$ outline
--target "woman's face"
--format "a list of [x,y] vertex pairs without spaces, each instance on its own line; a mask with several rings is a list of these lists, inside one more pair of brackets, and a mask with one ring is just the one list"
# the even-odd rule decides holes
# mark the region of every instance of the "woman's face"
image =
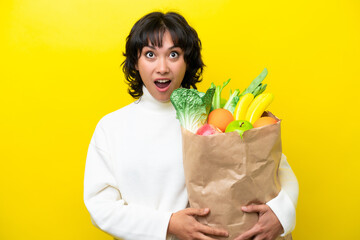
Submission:
[[175,89],[179,88],[183,80],[186,70],[186,65],[183,52],[181,48],[174,46],[170,33],[167,30],[164,34],[162,41],[162,47],[158,47],[150,45],[144,47],[141,52],[136,67],[144,84],[152,96],[158,101],[165,102],[169,100],[171,94]]

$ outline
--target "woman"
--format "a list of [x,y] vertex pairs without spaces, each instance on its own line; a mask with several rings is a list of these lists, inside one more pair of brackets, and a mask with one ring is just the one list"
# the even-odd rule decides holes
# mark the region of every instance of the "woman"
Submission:
[[[196,221],[195,216],[206,216],[210,210],[187,208],[188,201],[183,171],[181,133],[175,110],[169,100],[173,90],[180,87],[195,88],[200,79],[204,65],[201,59],[201,43],[196,32],[181,15],[172,12],[166,13],[154,12],[145,16],[134,25],[127,39],[123,69],[129,85],[129,92],[137,101],[102,118],[97,125],[89,146],[85,170],[84,197],[85,204],[91,216],[93,224],[116,238],[131,239],[215,239],[210,236],[227,236],[227,231],[206,226]],[[265,205],[252,206],[243,211],[259,212],[259,223],[238,238],[242,239],[257,237],[253,239],[274,239],[282,233],[286,234],[294,228],[295,212],[298,191],[296,179],[284,157],[281,164],[280,179],[283,188],[278,196]]]

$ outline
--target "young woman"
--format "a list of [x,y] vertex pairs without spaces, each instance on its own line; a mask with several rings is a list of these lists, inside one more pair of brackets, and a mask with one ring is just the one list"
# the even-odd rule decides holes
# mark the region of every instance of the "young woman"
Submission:
[[[204,65],[201,58],[201,43],[196,32],[181,15],[171,12],[167,13],[153,12],[140,19],[133,27],[127,39],[125,55],[126,59],[123,64],[124,72],[129,85],[129,93],[137,100],[130,105],[104,116],[97,125],[89,146],[85,169],[84,192],[84,200],[94,225],[116,238],[133,240],[188,239],[203,239],[211,240],[213,236],[228,236],[225,230],[212,228],[199,223],[195,217],[207,215],[212,210],[187,208],[188,204],[182,161],[182,148],[180,124],[176,117],[176,112],[169,100],[172,91],[180,87],[195,88],[200,79]],[[238,237],[238,239],[274,239],[280,235],[289,233],[295,227],[295,209],[298,193],[296,178],[284,156],[281,162],[280,171],[280,180],[282,189],[278,196],[266,204],[251,206],[243,211],[259,212],[259,220],[255,227]]]

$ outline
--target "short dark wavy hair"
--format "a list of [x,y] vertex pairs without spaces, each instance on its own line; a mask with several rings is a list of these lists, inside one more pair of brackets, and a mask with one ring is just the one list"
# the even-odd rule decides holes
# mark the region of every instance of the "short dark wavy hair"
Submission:
[[201,78],[204,66],[201,56],[201,42],[196,31],[188,24],[184,17],[177,13],[173,12],[161,13],[163,12],[153,12],[146,15],[136,22],[126,40],[126,49],[123,54],[126,58],[124,62],[121,64],[126,78],[126,81],[129,86],[128,92],[133,98],[137,99],[141,97],[143,93],[142,89],[143,83],[139,73],[135,67],[141,52],[144,46],[148,46],[149,42],[154,46],[161,47],[163,35],[167,31],[169,32],[175,45],[179,46],[184,52],[184,60],[187,65],[186,71],[181,86],[185,88],[192,88],[197,89],[196,84],[202,80]]

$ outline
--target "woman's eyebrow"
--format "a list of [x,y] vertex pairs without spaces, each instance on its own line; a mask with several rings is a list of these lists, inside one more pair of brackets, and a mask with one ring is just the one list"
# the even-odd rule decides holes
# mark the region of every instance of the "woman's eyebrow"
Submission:
[[[175,48],[180,48],[180,46],[176,45],[174,45],[170,47],[167,49],[171,50]],[[156,50],[156,47],[150,45],[146,45],[143,47],[147,47],[150,48],[154,50]]]
[[146,47],[147,47],[155,50],[156,48],[154,46],[148,45],[143,46]]
[[173,46],[169,48],[170,50],[176,48],[181,48],[177,45],[173,45]]

